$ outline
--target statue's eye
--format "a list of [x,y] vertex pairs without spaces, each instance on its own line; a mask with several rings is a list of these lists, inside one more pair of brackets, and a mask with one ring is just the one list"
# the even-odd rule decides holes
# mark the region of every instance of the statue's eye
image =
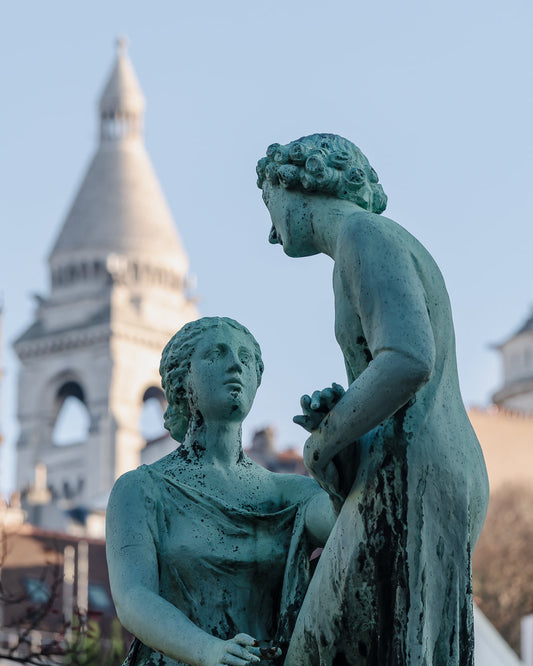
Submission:
[[251,364],[252,360],[252,356],[248,351],[244,352],[244,351],[239,354],[240,362],[247,366]]

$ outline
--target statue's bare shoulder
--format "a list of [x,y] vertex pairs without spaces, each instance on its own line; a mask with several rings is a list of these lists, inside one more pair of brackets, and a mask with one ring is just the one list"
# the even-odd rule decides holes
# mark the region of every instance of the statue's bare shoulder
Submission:
[[336,264],[349,262],[352,266],[356,257],[359,261],[363,258],[393,256],[397,257],[405,252],[409,251],[409,247],[413,238],[408,232],[390,218],[367,211],[359,210],[348,217],[340,230],[335,258]]
[[298,504],[319,493],[323,493],[316,481],[309,477],[297,474],[271,473],[275,484],[280,495],[283,499],[283,503],[287,505]]

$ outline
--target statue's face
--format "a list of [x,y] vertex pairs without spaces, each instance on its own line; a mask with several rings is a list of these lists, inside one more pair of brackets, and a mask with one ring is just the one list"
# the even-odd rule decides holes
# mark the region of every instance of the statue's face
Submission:
[[312,221],[312,203],[309,197],[298,191],[288,190],[280,186],[274,186],[265,180],[262,189],[263,200],[270,214],[272,225],[269,237],[269,242],[282,245],[284,252],[291,257],[301,257],[310,256],[318,253],[314,240]]
[[181,441],[181,432],[182,422],[179,414],[177,414],[170,406],[165,410],[164,417],[164,426],[166,430],[170,433],[171,437],[177,441]]
[[235,421],[242,421],[250,411],[258,386],[255,352],[252,341],[247,334],[224,324],[221,324],[205,331],[191,358],[190,368],[186,382],[187,391],[191,401],[191,406],[202,414],[204,420]]

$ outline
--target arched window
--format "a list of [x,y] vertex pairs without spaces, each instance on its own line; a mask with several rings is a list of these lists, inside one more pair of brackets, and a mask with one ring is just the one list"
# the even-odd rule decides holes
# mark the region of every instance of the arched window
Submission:
[[140,417],[139,425],[141,434],[147,442],[155,440],[166,434],[163,424],[163,415],[166,408],[166,401],[164,393],[159,387],[150,387],[145,392],[143,396],[143,405]]
[[59,446],[64,446],[82,442],[87,439],[90,422],[90,417],[87,409],[85,405],[85,398],[82,387],[76,382],[70,381],[61,386],[56,395],[56,403],[59,407],[57,417],[54,426],[52,437],[53,444]]

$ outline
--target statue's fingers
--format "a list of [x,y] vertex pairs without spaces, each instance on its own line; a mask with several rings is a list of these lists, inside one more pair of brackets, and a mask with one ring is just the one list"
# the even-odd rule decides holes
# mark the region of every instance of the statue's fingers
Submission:
[[242,658],[234,655],[227,652],[221,659],[222,664],[228,666],[248,666],[251,661],[259,661],[254,655],[248,654],[247,658]]
[[313,428],[313,424],[308,416],[302,415],[297,415],[293,417],[293,422],[302,427],[308,432],[312,432]]
[[301,397],[300,401],[300,405],[304,414],[308,414],[312,411],[310,407],[311,399],[309,395],[306,394]]
[[257,644],[257,640],[251,636],[245,633],[238,633],[232,640],[236,643],[243,646],[253,646]]
[[311,399],[310,408],[315,411],[320,409],[321,405],[321,398],[322,392],[317,390],[313,392]]
[[334,382],[332,384],[332,389],[334,392],[336,396],[341,397],[344,395],[345,391],[343,387],[339,384]]
[[325,388],[321,393],[321,403],[322,409],[329,411],[333,407],[336,401],[336,396],[332,388]]
[[247,647],[248,652],[259,657],[261,657],[261,648],[253,646],[248,646],[250,647]]
[[235,657],[243,660],[247,662],[257,662],[261,659],[250,651],[250,648],[244,647],[235,643],[231,641],[227,648],[227,653]]

